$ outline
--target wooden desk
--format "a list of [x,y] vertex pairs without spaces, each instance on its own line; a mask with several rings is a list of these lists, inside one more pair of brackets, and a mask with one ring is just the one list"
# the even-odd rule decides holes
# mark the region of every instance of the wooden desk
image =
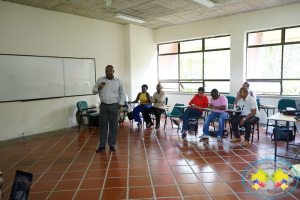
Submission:
[[272,109],[273,111],[273,116],[275,113],[276,106],[268,105],[264,105],[260,107],[265,111],[265,112],[267,115],[268,118],[269,116],[269,109]]
[[151,106],[153,107],[165,110],[169,108],[171,106],[168,105],[164,105],[166,106],[161,106],[155,107],[157,106]]
[[[295,115],[285,115],[281,113],[277,113],[273,115],[267,118],[267,119],[276,121],[275,122],[275,127],[277,127],[277,122],[279,121],[283,121],[287,123],[287,127],[289,127],[289,121],[290,122],[297,122],[296,118],[295,120]],[[275,142],[275,153],[274,158],[276,161],[276,157],[282,157],[296,160],[300,160],[296,158],[299,152],[299,150],[295,157],[295,158],[279,155],[277,155],[277,134],[274,134]],[[291,145],[296,146],[300,146],[300,145],[293,144],[289,144],[289,128],[287,130],[287,152],[288,150],[288,146]]]
[[137,103],[129,101],[125,101],[125,103],[130,105],[132,109],[136,106],[134,105],[137,104]]

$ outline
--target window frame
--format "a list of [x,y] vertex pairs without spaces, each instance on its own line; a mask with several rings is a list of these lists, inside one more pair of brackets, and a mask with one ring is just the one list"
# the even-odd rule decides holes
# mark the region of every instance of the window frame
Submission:
[[[300,77],[299,79],[289,78],[283,78],[283,74],[284,54],[284,47],[287,45],[300,44],[300,41],[286,42],[285,43],[285,39],[286,29],[296,28],[300,28],[300,24],[295,26],[285,27],[272,29],[260,30],[255,31],[247,32],[246,39],[246,69],[245,73],[247,82],[280,82],[280,91],[279,96],[300,96],[295,94],[289,95],[283,95],[283,81],[300,81]],[[248,54],[248,49],[262,47],[268,47],[271,46],[281,46],[281,72],[280,79],[248,79],[247,74],[247,68]],[[248,45],[249,39],[249,34],[256,33],[266,32],[270,31],[274,31],[277,30],[281,30],[281,42],[277,43],[268,44],[254,45]],[[270,94],[262,93],[264,94],[259,94],[257,95],[272,96],[278,96],[278,94]]]
[[[176,93],[188,94],[192,93],[194,92],[187,92],[181,91],[181,84],[184,83],[188,83],[197,82],[203,86],[204,88],[206,80],[207,81],[228,81],[230,85],[230,78],[228,79],[204,79],[205,75],[204,64],[204,54],[207,52],[212,52],[228,50],[230,51],[230,47],[226,48],[222,48],[210,49],[206,50],[205,47],[205,40],[208,39],[223,37],[230,37],[230,34],[226,34],[224,35],[213,36],[200,38],[185,40],[175,41],[157,44],[157,73],[158,81],[164,83],[177,83],[177,89]],[[191,54],[194,53],[202,53],[202,79],[180,79],[180,55],[187,54]],[[177,79],[160,79],[159,72],[159,57],[162,56],[167,56],[169,55],[178,55],[178,61],[177,59],[178,69],[178,75]],[[202,40],[202,50],[188,51],[181,52],[180,45],[181,41],[182,42],[196,41],[197,40]],[[164,53],[160,54],[159,51],[159,46],[162,45],[168,44],[172,44],[173,43],[178,43],[178,52],[174,53]],[[229,87],[229,92],[224,92],[220,91],[220,93],[224,94],[228,94],[230,93],[230,89]],[[168,93],[175,93],[174,91],[165,91]],[[197,90],[197,88],[194,89]]]

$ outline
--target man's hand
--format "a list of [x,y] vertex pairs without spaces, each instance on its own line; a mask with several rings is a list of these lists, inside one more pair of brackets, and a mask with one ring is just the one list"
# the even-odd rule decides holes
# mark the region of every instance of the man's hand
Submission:
[[157,103],[158,102],[156,98],[154,102],[155,103]]
[[235,100],[236,103],[239,99],[240,101],[240,96],[237,96]]
[[102,82],[98,88],[98,92],[99,91],[106,85],[106,82]]
[[242,118],[239,124],[242,126],[244,123],[244,119]]

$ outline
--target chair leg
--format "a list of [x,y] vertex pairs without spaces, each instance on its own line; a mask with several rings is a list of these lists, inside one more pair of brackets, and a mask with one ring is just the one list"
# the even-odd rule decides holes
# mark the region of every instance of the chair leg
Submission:
[[231,137],[232,140],[232,131],[231,120],[229,118],[229,125]]
[[80,129],[80,128],[82,116],[80,116],[79,125],[78,132]]
[[90,128],[91,131],[91,116],[89,116],[88,119],[88,125]]
[[251,125],[252,127],[252,132],[251,145],[253,142],[253,140],[255,128],[255,124]]
[[259,122],[257,122],[257,127],[258,139],[259,141]]
[[269,119],[267,119],[267,123],[266,132],[266,136],[268,132],[268,125]]

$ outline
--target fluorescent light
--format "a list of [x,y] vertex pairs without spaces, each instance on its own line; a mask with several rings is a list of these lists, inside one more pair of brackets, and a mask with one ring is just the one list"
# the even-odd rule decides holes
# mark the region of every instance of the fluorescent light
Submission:
[[118,13],[115,17],[127,20],[136,22],[140,23],[144,23],[146,21],[143,19],[139,18],[128,15],[122,14],[123,13]]
[[213,2],[209,0],[194,0],[194,1],[203,5],[210,8],[214,7],[216,4]]

